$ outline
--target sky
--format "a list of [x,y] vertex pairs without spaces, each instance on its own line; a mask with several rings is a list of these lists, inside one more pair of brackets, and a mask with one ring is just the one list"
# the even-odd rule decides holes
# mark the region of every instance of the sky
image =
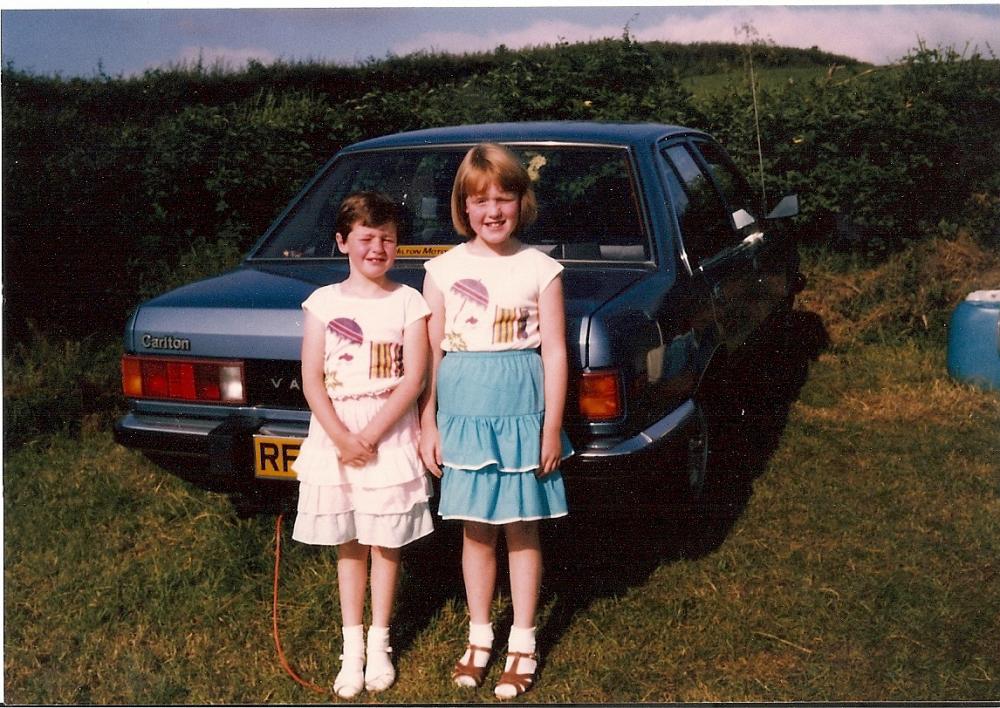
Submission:
[[4,65],[42,75],[77,76],[133,76],[152,68],[197,62],[239,69],[251,58],[261,62],[311,60],[344,64],[422,51],[462,52],[489,51],[502,43],[510,48],[620,37],[627,26],[635,39],[680,42],[737,42],[736,28],[750,22],[761,39],[784,46],[821,49],[881,65],[902,58],[923,39],[931,47],[977,48],[985,57],[1000,51],[1000,3],[907,5],[903,4],[679,5],[665,3],[635,6],[532,4],[480,7],[430,3],[422,6],[382,6],[315,5],[299,0],[296,9],[274,9],[275,4],[254,6],[244,3],[198,9],[182,4],[154,3],[122,5],[87,3],[94,9],[76,10],[71,5],[0,2],[0,52]]

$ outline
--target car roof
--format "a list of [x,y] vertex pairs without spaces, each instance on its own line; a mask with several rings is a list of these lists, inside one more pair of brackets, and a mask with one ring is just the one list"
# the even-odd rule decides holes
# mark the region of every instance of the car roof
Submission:
[[463,125],[410,131],[365,140],[346,148],[344,152],[423,145],[471,144],[482,142],[514,143],[527,142],[584,143],[623,145],[635,147],[652,144],[666,137],[687,134],[707,135],[697,130],[680,126],[654,123],[623,123],[576,121],[536,121]]

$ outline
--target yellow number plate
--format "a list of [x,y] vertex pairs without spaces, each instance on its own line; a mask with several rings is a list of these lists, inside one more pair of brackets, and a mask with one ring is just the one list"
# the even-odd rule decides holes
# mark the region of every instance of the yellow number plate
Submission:
[[298,455],[303,440],[299,438],[286,438],[258,435],[254,435],[255,474],[257,478],[294,481],[298,478],[291,467]]

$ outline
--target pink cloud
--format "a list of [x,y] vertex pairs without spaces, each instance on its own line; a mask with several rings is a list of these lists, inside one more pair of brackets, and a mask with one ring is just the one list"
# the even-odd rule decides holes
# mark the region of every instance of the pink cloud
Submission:
[[[1000,50],[1000,24],[986,20],[981,13],[955,6],[823,6],[768,5],[712,8],[706,12],[692,12],[683,8],[655,25],[640,29],[632,27],[633,36],[642,41],[658,40],[682,43],[743,41],[734,30],[746,23],[751,22],[762,38],[783,46],[806,48],[816,46],[823,50],[878,64],[890,63],[904,57],[922,38],[931,46],[953,46],[961,52],[968,42],[988,55],[987,44]],[[461,53],[491,50],[502,43],[513,49],[562,41],[577,42],[621,36],[624,27],[611,25],[593,26],[566,20],[535,21],[521,28],[477,33],[443,31],[420,34],[393,47],[395,53],[401,55],[421,50]]]
[[778,45],[805,48],[816,46],[826,51],[846,55],[877,64],[893,62],[903,57],[923,39],[931,46],[955,46],[960,52],[968,42],[985,52],[987,42],[995,46],[1000,43],[1000,26],[985,22],[981,14],[953,7],[904,7],[889,6],[867,7],[813,7],[769,6],[761,7],[722,8],[703,18],[681,18],[665,22],[636,34],[643,40],[690,41],[693,36],[703,41],[737,41],[734,28],[751,21],[761,38],[772,40]]

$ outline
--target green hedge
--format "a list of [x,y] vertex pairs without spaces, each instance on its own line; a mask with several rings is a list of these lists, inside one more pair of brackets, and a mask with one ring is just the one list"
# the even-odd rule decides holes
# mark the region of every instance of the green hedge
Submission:
[[[961,58],[952,51],[921,48],[897,66],[846,79],[831,77],[763,95],[761,118],[768,192],[797,191],[804,194],[803,211],[814,239],[839,236],[834,222],[851,227],[838,233],[849,247],[876,254],[888,253],[925,232],[927,226],[958,215],[971,194],[986,191],[998,172],[996,144],[1000,133],[1000,62]],[[717,98],[706,112],[713,118],[709,126],[748,170],[757,173],[757,160],[747,93],[737,92]],[[729,121],[727,113],[744,113],[741,121]]]
[[[465,56],[426,54],[370,61],[353,68],[307,64],[255,65],[239,72],[184,68],[151,71],[139,78],[60,79],[33,76],[8,68],[3,71],[4,314],[7,333],[24,334],[27,319],[54,336],[116,331],[139,298],[201,272],[235,262],[309,176],[340,147],[355,140],[407,129],[473,122],[543,119],[650,120],[692,125],[715,134],[756,182],[758,165],[752,103],[744,72],[735,72],[731,90],[698,98],[682,86],[684,76],[739,67],[746,53],[739,45],[700,45],[683,52],[675,45],[634,42],[627,33],[621,39]],[[859,74],[858,68],[833,71],[825,78],[758,90],[768,197],[795,190],[803,197],[802,236],[820,243],[832,240],[865,253],[888,253],[921,233],[922,225],[957,219],[971,200],[997,186],[996,145],[1000,140],[1000,62],[921,46],[897,65]],[[755,49],[755,66],[846,64],[845,58],[773,47]],[[996,204],[981,216],[986,234],[995,234]]]

